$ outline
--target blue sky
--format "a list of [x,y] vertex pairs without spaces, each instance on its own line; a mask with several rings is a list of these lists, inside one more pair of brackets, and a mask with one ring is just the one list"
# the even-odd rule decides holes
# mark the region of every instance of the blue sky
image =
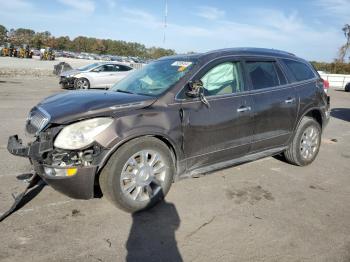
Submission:
[[48,30],[55,36],[67,35],[73,37],[81,35],[95,37],[139,42],[149,46],[157,46],[174,49],[180,53],[190,51],[200,52],[219,48],[243,46],[264,47],[286,50],[310,60],[331,61],[336,57],[338,48],[346,41],[341,29],[343,25],[350,22],[350,0],[296,0],[292,1],[270,0],[251,0],[247,1],[231,0],[214,1],[204,0],[188,0],[184,1],[168,0],[168,25],[166,31],[166,40],[163,44],[164,0],[49,0],[2,0],[0,12],[0,24],[5,25],[8,29],[22,27],[42,31]]

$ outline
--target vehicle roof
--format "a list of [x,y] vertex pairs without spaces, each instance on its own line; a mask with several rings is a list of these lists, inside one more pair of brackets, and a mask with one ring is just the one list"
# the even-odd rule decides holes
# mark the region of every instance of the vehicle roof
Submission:
[[183,54],[165,57],[160,60],[167,59],[186,59],[184,60],[191,59],[206,59],[213,58],[217,56],[236,55],[251,55],[266,56],[270,56],[296,59],[297,57],[293,54],[285,51],[274,49],[261,48],[243,47],[239,47],[235,48],[232,48],[220,49],[202,53],[187,54]]

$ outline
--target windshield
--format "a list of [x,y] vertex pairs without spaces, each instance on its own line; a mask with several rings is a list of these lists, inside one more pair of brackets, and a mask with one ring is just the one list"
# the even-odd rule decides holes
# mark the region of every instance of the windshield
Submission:
[[149,64],[140,69],[135,71],[119,82],[114,85],[111,89],[112,91],[116,91],[140,94],[143,95],[157,96],[166,90],[178,81],[192,68],[195,63],[195,60],[173,59],[168,59],[166,60],[159,60]]
[[99,65],[99,63],[95,63],[91,64],[78,68],[79,71],[86,71],[91,69]]

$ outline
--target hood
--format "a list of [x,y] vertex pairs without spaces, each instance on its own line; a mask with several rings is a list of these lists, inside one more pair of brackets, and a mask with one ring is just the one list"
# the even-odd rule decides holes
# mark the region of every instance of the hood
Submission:
[[60,76],[69,77],[71,75],[75,75],[82,72],[83,71],[81,71],[77,69],[70,69],[72,70],[65,71],[60,74]]
[[71,122],[80,119],[96,116],[108,115],[114,112],[119,111],[142,108],[150,105],[157,99],[153,97],[134,94],[130,94],[112,91],[94,91],[70,91],[54,95],[47,98],[38,104],[38,106],[45,110],[51,117],[50,122],[52,123],[61,124]]

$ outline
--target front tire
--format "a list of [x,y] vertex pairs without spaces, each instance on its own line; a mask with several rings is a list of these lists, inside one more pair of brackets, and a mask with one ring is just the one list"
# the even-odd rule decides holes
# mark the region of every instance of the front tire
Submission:
[[304,117],[301,121],[298,127],[294,137],[290,144],[288,149],[284,153],[285,158],[289,163],[300,166],[304,166],[308,165],[312,163],[316,157],[319,151],[321,142],[321,136],[322,130],[319,124],[315,119],[308,117]]
[[350,92],[350,83],[347,83],[345,87],[345,92]]
[[102,171],[99,180],[101,189],[104,196],[111,202],[119,208],[131,213],[151,208],[165,197],[169,190],[173,181],[173,177],[175,172],[175,167],[173,158],[168,146],[159,140],[153,137],[141,137],[133,140],[123,145],[112,155],[107,164]]
[[77,89],[90,89],[90,83],[88,79],[84,78],[78,78],[74,80],[74,88]]

